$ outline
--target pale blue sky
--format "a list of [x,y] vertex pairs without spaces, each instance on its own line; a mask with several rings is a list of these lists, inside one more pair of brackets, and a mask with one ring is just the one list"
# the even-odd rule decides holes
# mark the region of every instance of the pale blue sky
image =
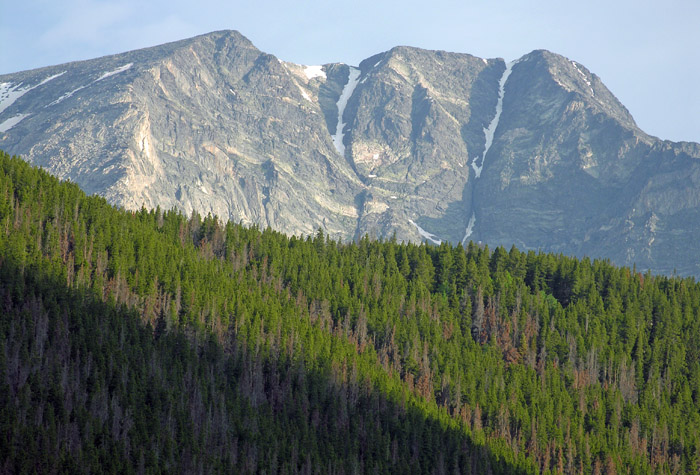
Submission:
[[482,57],[502,57],[510,61],[534,49],[546,48],[583,64],[600,78],[631,112],[642,129],[663,139],[700,141],[700,1],[696,0],[595,0],[571,2],[566,0],[505,0],[449,1],[445,0],[388,2],[359,0],[342,2],[310,0],[298,2],[263,0],[242,2],[238,0],[0,0],[0,74],[126,51],[222,29],[236,29],[249,38],[258,48],[285,60],[305,64],[336,62],[354,63],[399,44],[467,53]]

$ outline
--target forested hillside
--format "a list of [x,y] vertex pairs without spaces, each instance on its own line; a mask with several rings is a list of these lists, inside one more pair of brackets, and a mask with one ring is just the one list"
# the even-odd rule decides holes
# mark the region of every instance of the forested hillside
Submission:
[[571,472],[594,473],[697,472],[700,468],[700,287],[694,280],[655,276],[612,266],[609,262],[474,246],[432,246],[363,239],[353,244],[340,244],[322,235],[301,238],[174,212],[121,210],[0,152],[0,472],[172,472],[358,473]]

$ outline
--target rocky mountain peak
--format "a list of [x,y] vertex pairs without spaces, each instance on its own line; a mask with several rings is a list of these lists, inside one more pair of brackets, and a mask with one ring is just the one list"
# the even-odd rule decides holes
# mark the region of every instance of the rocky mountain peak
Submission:
[[598,77],[581,64],[564,56],[545,50],[536,50],[519,59],[517,69],[519,74],[530,80],[526,86],[546,97],[560,97],[569,106],[575,108],[588,107],[595,113],[603,113],[613,118],[626,128],[640,132],[633,118],[627,109],[607,88]]
[[[185,40],[117,55],[0,76],[0,146],[125,208],[158,207],[217,214],[225,219],[271,227],[293,234],[312,234],[320,227],[332,237],[351,240],[363,235],[432,242],[477,240],[493,245],[609,257],[618,263],[664,271],[700,274],[695,226],[700,225],[700,202],[695,181],[700,153],[698,144],[662,142],[640,131],[630,114],[598,78],[580,63],[544,50],[534,51],[513,62],[403,46],[367,58],[357,67],[342,64],[296,65],[260,51],[237,31],[219,31]],[[685,257],[674,257],[677,249],[687,249]]]

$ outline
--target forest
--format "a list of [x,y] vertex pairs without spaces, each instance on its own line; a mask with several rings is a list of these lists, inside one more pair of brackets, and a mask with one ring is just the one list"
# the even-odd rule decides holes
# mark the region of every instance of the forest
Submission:
[[694,279],[660,275],[614,266],[608,261],[476,245],[429,245],[363,238],[350,244],[331,240],[319,230],[314,236],[293,236],[173,210],[125,211],[0,151],[0,472],[5,473],[668,473],[700,473],[700,286]]

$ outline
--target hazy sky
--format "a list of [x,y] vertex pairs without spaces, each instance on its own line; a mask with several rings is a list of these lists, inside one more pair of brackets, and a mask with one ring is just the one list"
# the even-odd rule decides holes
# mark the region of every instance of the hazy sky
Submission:
[[127,51],[222,29],[237,29],[259,48],[284,60],[305,64],[343,62],[356,65],[364,58],[399,44],[467,53],[482,57],[501,57],[510,61],[534,49],[546,48],[581,63],[598,76],[632,113],[640,127],[652,135],[671,140],[700,141],[700,0],[591,0],[587,1],[549,0],[406,1],[392,2],[357,0],[345,2],[327,1],[151,0],[0,0],[0,74]]

